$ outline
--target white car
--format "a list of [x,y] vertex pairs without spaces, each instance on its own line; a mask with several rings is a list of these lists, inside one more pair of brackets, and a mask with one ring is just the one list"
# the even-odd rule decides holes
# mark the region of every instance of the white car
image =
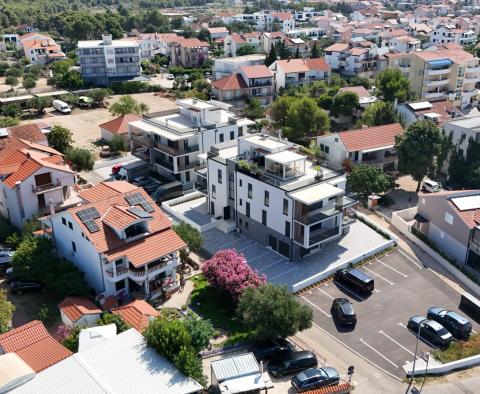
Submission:
[[0,249],[0,264],[7,263],[11,262],[13,257],[15,253],[16,252],[10,249]]
[[174,80],[175,78],[176,77],[172,74],[165,74],[165,78],[168,80]]

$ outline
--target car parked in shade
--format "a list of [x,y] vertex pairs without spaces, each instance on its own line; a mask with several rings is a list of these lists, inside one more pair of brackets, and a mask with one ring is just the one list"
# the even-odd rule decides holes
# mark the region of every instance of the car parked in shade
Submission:
[[293,351],[295,352],[286,353],[280,356],[273,359],[268,363],[267,367],[268,371],[272,376],[277,377],[294,374],[301,372],[310,368],[317,367],[318,363],[316,356],[310,351]]
[[20,281],[15,281],[10,284],[10,289],[13,294],[19,294],[35,292],[42,292],[46,291],[46,290],[45,286],[36,282],[30,281],[22,281],[18,280]]
[[331,309],[331,313],[333,318],[339,323],[343,325],[347,325],[354,326],[357,321],[356,315],[354,311],[353,306],[349,300],[345,298],[337,298],[333,300]]
[[338,270],[335,274],[335,281],[353,288],[362,293],[372,293],[374,289],[374,279],[362,271],[352,268],[350,269],[342,269]]
[[446,310],[440,307],[430,307],[427,312],[427,318],[434,320],[439,323],[443,325],[454,337],[462,339],[464,338],[468,338],[472,330],[472,324],[469,320],[455,312]]
[[295,391],[299,392],[303,392],[335,385],[339,384],[340,378],[339,373],[335,368],[329,367],[325,367],[323,368],[312,368],[304,371],[298,374],[292,378],[291,384]]
[[269,360],[273,358],[278,357],[286,353],[289,353],[295,351],[295,348],[293,344],[284,338],[278,338],[273,340],[258,342],[251,347],[251,351],[252,351],[257,360]]
[[410,318],[406,327],[412,330],[416,335],[420,327],[420,337],[434,345],[441,347],[447,347],[453,339],[452,334],[442,325],[434,320],[430,320],[423,316],[415,315]]

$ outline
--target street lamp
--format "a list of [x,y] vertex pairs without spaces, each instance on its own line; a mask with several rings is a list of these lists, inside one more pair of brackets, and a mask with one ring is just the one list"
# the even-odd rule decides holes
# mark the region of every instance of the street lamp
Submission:
[[421,329],[424,324],[420,322],[418,326],[418,329],[416,335],[416,344],[414,357],[412,370],[408,387],[407,386],[406,394],[409,391],[414,379],[415,374],[416,358],[417,360],[418,346],[419,342],[420,334]]

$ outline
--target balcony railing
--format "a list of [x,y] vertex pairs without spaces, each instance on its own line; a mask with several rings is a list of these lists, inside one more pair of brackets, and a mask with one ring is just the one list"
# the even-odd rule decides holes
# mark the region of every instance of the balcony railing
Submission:
[[190,145],[186,147],[183,146],[179,147],[174,147],[163,144],[159,142],[155,142],[155,143],[154,147],[159,150],[168,154],[172,156],[177,156],[185,154],[199,151],[199,145]]
[[172,171],[174,171],[174,167],[173,162],[170,162],[156,158],[155,161],[156,164],[168,169]]
[[52,190],[58,188],[62,186],[60,181],[58,179],[57,181],[46,184],[40,185],[32,185],[32,191],[35,193],[48,192],[46,191]]
[[314,234],[310,233],[310,246],[317,243],[325,241],[337,235],[339,235],[340,228],[338,227],[333,227],[335,228],[326,229],[320,232],[316,231],[315,232]]

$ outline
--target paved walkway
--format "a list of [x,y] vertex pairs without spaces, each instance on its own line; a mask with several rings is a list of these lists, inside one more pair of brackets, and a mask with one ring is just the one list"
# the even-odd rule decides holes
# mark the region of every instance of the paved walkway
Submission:
[[189,280],[187,280],[184,287],[178,291],[173,294],[171,298],[161,306],[167,308],[172,308],[181,309],[182,306],[187,304],[188,298],[194,287],[193,282]]

